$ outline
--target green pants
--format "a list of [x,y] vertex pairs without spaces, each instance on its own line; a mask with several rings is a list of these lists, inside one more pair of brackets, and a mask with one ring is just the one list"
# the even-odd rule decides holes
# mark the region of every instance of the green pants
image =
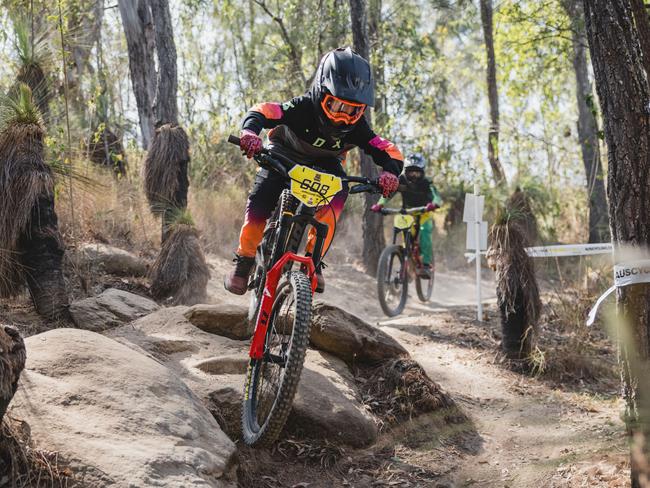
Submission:
[[420,227],[419,240],[421,256],[424,264],[431,264],[433,260],[433,245],[432,240],[433,224],[433,219],[431,215],[422,215],[420,223]]

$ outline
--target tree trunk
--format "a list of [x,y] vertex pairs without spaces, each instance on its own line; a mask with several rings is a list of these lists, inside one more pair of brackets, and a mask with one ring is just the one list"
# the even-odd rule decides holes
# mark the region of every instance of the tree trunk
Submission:
[[154,58],[155,43],[154,38],[154,25],[148,2],[148,0],[119,0],[118,3],[128,48],[130,76],[137,105],[144,149],[148,148],[155,128],[155,121],[153,109],[153,103],[156,93],[156,76]]
[[[613,242],[618,252],[624,246],[634,247],[646,254],[650,243],[650,112],[650,93],[641,55],[638,36],[632,21],[632,12],[629,0],[584,0],[587,33],[597,89],[604,116],[604,126],[608,152],[608,184],[609,210]],[[627,420],[629,431],[633,435],[631,467],[633,488],[640,488],[650,475],[647,465],[650,435],[650,323],[650,284],[637,284],[618,289],[617,300],[621,354],[620,358],[623,371],[624,391],[627,402]]]
[[375,83],[375,94],[374,117],[376,126],[382,128],[386,126],[386,109],[382,92],[384,84],[384,58],[382,48],[381,31],[380,29],[382,20],[381,16],[382,0],[369,0],[368,13],[368,33],[370,44],[369,50],[372,52],[372,64]]
[[158,66],[157,84],[153,106],[156,127],[169,123],[173,125],[178,125],[177,88],[177,58],[168,0],[149,0],[150,3],[155,35],[155,44]]
[[[362,229],[363,233],[363,261],[367,273],[372,276],[376,276],[379,257],[385,245],[385,238],[383,230],[383,219],[381,215],[370,210],[372,206],[378,201],[378,195],[369,193],[364,193],[364,208]],[[350,0],[350,6],[354,48],[356,52],[366,59],[369,59],[369,41],[366,16],[366,0]],[[360,156],[361,175],[373,179],[378,178],[379,170],[372,158],[361,151]],[[365,115],[366,119],[371,123],[371,110],[367,109]]]
[[18,380],[25,365],[26,357],[26,353],[23,340],[18,331],[10,327],[0,326],[0,423],[1,423],[8,406],[16,391],[18,384]]
[[633,14],[634,23],[637,31],[642,52],[643,65],[647,75],[650,79],[650,21],[643,0],[630,0]]
[[598,125],[593,109],[592,90],[589,78],[586,52],[587,42],[584,23],[584,12],[580,0],[563,0],[563,6],[571,20],[572,31],[573,63],[576,81],[576,96],[578,108],[578,120],[577,127],[587,184],[587,192],[589,200],[589,243],[605,242],[610,240],[606,193],[598,137]]
[[74,34],[74,42],[72,43],[67,76],[69,86],[75,93],[75,103],[82,104],[84,98],[80,92],[80,81],[83,74],[88,71],[93,71],[89,61],[92,47],[99,40],[104,11],[104,0],[83,0],[70,6],[70,11],[67,16],[68,31]]
[[499,185],[507,183],[504,171],[500,162],[498,149],[499,141],[499,111],[498,92],[496,74],[496,64],[494,48],[493,29],[493,9],[492,0],[480,0],[480,8],[487,60],[487,82],[488,98],[490,110],[490,125],[488,133],[488,157],[495,182]]
[[50,320],[70,320],[66,287],[62,271],[64,254],[65,250],[62,237],[58,229],[58,220],[54,206],[54,192],[40,194],[32,212],[29,226],[21,237],[19,246],[21,250],[20,262],[24,270],[25,280],[37,312]]

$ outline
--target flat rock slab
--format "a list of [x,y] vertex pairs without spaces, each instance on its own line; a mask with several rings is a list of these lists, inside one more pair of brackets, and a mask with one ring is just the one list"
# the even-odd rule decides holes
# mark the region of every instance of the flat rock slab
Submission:
[[235,305],[222,304],[216,305],[199,304],[191,307],[186,311],[185,316],[190,323],[204,331],[209,333],[223,336],[231,339],[242,340],[248,339],[252,336],[253,328],[248,324],[247,315],[248,311],[246,307]]
[[70,310],[74,323],[80,328],[95,331],[103,331],[132,321],[160,309],[159,305],[152,300],[126,291],[111,288],[106,290],[99,295],[74,302],[70,306]]
[[405,348],[389,335],[364,321],[358,317],[332,305],[320,302],[314,305],[310,341],[315,348],[334,355],[350,364],[354,362],[367,363],[373,363],[388,359],[408,357],[408,353]]
[[158,310],[129,324],[119,327],[108,332],[109,336],[130,347],[148,354],[175,372],[206,404],[210,404],[209,399],[210,394],[232,380],[240,384],[248,362],[249,341],[239,341],[218,335],[205,332],[188,321],[185,317],[188,307],[178,306]]
[[114,340],[93,332],[76,329],[56,329],[28,338],[25,342],[29,353],[26,367],[10,410],[12,416],[26,420],[30,426],[33,440],[38,447],[58,452],[64,462],[69,464],[84,486],[113,487],[185,487],[189,486],[218,487],[235,486],[231,477],[236,448],[195,394],[170,370],[156,361]]
[[186,305],[161,309],[130,324],[108,331],[109,335],[125,345],[152,357],[174,371],[202,401],[218,420],[220,424],[232,439],[240,439],[240,409],[244,378],[248,362],[249,341],[238,341],[204,331],[188,321],[185,315],[189,309]]
[[378,426],[375,418],[361,403],[360,395],[355,385],[353,377],[346,364],[338,358],[318,351],[308,350],[297,393],[293,405],[293,409],[287,424],[289,429],[298,429],[310,437],[325,438],[335,442],[339,442],[355,447],[365,447],[374,443],[378,435]]
[[100,243],[83,243],[79,249],[79,255],[81,259],[81,264],[94,269],[98,268],[107,273],[122,276],[145,276],[148,268],[145,262],[137,256],[125,250],[104,244]]

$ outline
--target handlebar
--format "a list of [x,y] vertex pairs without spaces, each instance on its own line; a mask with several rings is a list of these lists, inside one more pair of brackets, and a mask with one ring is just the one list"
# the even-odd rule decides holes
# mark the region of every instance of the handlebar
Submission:
[[427,211],[427,206],[421,206],[419,207],[414,207],[406,209],[388,208],[382,208],[380,212],[383,215],[399,214],[408,215],[418,214],[423,213]]
[[[263,147],[259,153],[254,158],[257,163],[263,167],[270,167],[285,177],[289,179],[288,172],[294,166],[300,164],[287,157],[267,147]],[[349,189],[349,193],[352,194],[367,192],[379,193],[380,189],[376,181],[370,179],[362,176],[346,176],[341,178],[344,183],[359,183]],[[240,146],[240,138],[230,134],[227,141],[232,144]]]

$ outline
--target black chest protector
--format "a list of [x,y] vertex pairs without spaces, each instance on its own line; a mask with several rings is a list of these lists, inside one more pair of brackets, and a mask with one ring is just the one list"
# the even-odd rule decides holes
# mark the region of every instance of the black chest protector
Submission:
[[433,200],[433,196],[431,188],[431,181],[427,178],[423,177],[413,182],[408,181],[404,175],[401,175],[399,179],[400,184],[398,190],[402,196],[402,205],[406,208],[424,206]]

